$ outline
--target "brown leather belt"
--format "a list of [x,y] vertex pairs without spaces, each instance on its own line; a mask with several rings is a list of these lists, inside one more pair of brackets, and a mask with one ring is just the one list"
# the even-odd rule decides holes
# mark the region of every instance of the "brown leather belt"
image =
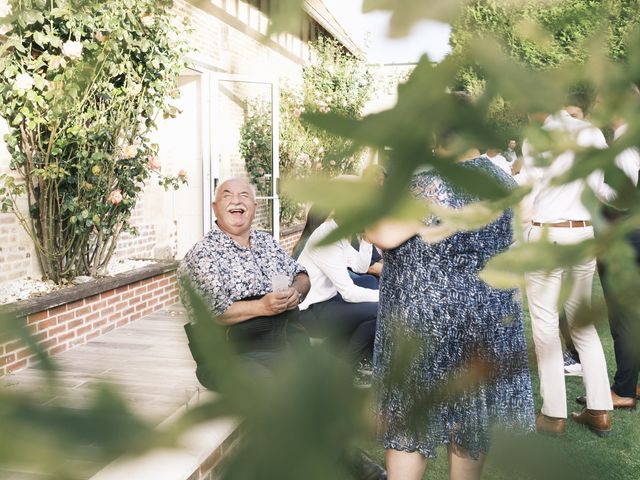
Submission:
[[554,228],[556,227],[565,228],[578,228],[590,226],[593,224],[589,221],[579,220],[580,221],[569,220],[561,222],[553,223],[541,223],[532,221],[532,225],[535,226],[542,227],[546,226]]

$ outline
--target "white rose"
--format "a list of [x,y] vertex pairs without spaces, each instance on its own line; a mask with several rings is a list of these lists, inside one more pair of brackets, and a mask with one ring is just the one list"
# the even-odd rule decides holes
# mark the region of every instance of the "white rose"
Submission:
[[1,3],[0,4],[0,18],[5,17],[11,15],[12,11],[11,6],[3,2]]
[[138,147],[135,145],[126,145],[122,150],[122,154],[123,158],[132,158],[136,156],[138,151]]
[[71,59],[77,59],[81,58],[83,46],[81,42],[71,41],[73,40],[69,40],[64,43],[62,47],[62,51],[63,55],[68,57]]
[[17,75],[14,83],[14,87],[19,90],[30,90],[34,84],[34,80],[29,74],[23,73]]
[[154,22],[154,18],[152,16],[148,15],[141,18],[141,22],[145,27],[149,27],[153,26]]

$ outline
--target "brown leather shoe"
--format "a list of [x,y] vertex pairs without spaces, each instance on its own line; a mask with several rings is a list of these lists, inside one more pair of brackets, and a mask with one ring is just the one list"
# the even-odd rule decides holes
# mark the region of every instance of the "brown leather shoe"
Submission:
[[637,403],[637,399],[632,397],[624,397],[617,395],[612,389],[611,394],[614,409],[635,410]]
[[[613,406],[614,409],[631,410],[635,410],[637,405],[637,399],[630,397],[622,397],[618,395],[611,389],[611,394]],[[582,395],[583,396],[576,397],[576,403],[586,406],[586,396]]]
[[607,411],[603,410],[593,410],[585,408],[580,412],[572,412],[571,417],[575,422],[586,426],[593,432],[600,437],[604,437],[609,435],[612,429],[611,425],[611,421]]
[[636,397],[639,401],[640,399],[640,385],[638,385],[636,389]]
[[563,418],[559,418],[547,416],[540,412],[536,417],[536,429],[538,433],[541,433],[556,436],[564,435],[566,431],[566,420]]

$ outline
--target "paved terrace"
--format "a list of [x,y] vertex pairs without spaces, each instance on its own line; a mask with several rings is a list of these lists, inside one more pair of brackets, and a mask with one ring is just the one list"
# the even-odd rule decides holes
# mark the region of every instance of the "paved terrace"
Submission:
[[[42,398],[43,403],[62,399],[66,405],[81,406],[90,396],[96,381],[107,381],[117,386],[135,413],[156,426],[180,413],[187,404],[203,393],[195,377],[195,366],[188,349],[183,327],[187,317],[181,305],[174,305],[105,334],[87,343],[53,357],[59,368],[60,390]],[[234,429],[233,422],[216,421],[195,433],[195,437],[187,440],[188,451],[155,452],[145,458],[130,462],[117,462],[96,475],[95,479],[180,480],[200,478],[197,471],[200,464],[211,460],[212,450],[218,448]],[[32,367],[0,379],[0,383],[4,388],[43,393],[44,375],[36,368]],[[68,459],[77,464],[84,478],[90,478],[104,466],[77,459]],[[0,469],[0,478],[8,480],[38,479],[42,476],[32,472],[6,471]]]

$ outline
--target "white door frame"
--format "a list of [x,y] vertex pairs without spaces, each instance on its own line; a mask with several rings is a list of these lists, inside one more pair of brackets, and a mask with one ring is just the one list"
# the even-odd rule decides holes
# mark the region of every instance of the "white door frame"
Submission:
[[[215,101],[216,96],[214,92],[219,92],[220,82],[234,82],[266,85],[270,88],[272,112],[271,122],[272,126],[272,169],[271,188],[272,196],[258,197],[257,200],[272,200],[272,226],[274,238],[279,241],[280,228],[279,221],[280,206],[279,191],[279,180],[280,176],[279,167],[279,85],[277,80],[272,77],[259,78],[252,76],[212,72],[209,76],[210,85],[209,90],[209,101],[211,110],[210,127],[211,151],[209,169],[209,188],[207,188],[209,199],[205,193],[205,200],[211,204],[211,185],[216,186],[221,179],[220,174],[221,170],[220,166],[222,159],[219,144],[216,140],[215,131],[217,127],[216,121],[221,121],[220,103]],[[205,231],[210,230],[213,220],[213,211],[209,208],[210,215],[204,215],[208,221],[208,225]]]

